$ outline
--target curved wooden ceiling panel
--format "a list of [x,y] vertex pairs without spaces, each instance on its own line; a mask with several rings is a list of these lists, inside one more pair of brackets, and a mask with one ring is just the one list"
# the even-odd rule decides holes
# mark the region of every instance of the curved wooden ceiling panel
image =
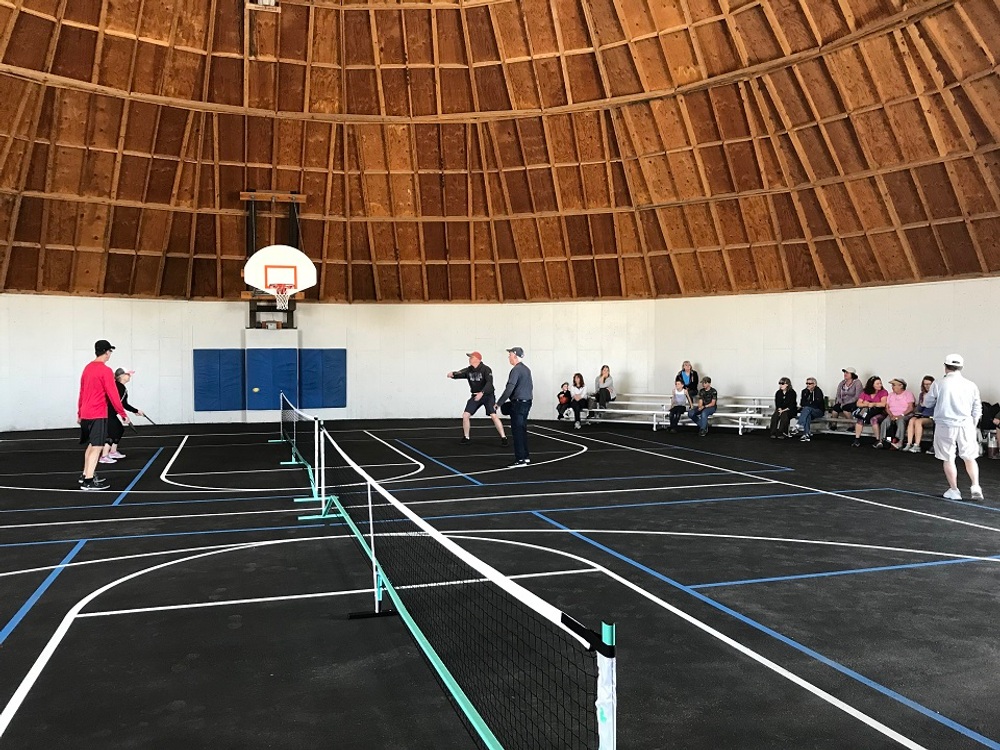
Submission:
[[[193,298],[238,298],[247,221],[241,191],[302,192],[301,246],[321,267],[314,299],[353,301],[514,300],[644,297],[832,288],[1000,273],[1000,9],[996,0],[901,2],[890,0],[407,0],[397,3],[282,0],[279,13],[208,0],[156,5],[142,0],[0,0],[0,290]],[[285,207],[258,203],[257,244],[285,237]]]

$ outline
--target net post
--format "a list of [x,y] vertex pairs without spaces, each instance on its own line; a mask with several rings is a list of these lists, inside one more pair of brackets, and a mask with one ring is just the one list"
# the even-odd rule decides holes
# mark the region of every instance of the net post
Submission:
[[601,638],[604,648],[597,651],[598,678],[596,707],[597,711],[599,750],[617,750],[617,710],[615,646],[616,636],[616,625],[602,622]]
[[371,554],[373,585],[374,607],[374,613],[379,615],[381,607],[381,582],[379,577],[376,552],[372,500],[372,488],[371,483],[366,481],[368,513],[369,529],[369,542]]

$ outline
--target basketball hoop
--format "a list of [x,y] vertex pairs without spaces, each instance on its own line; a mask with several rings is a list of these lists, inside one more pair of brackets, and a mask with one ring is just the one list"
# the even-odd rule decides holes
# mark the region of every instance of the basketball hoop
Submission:
[[293,286],[289,284],[273,284],[270,288],[275,300],[277,310],[285,311],[288,310],[290,297]]

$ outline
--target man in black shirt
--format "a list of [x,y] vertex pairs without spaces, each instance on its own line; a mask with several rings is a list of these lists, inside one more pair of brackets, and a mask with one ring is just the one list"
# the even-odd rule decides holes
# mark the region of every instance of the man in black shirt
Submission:
[[469,383],[471,394],[462,416],[463,434],[462,443],[466,444],[470,442],[470,418],[481,406],[485,406],[486,413],[492,420],[500,436],[502,446],[508,446],[508,440],[505,435],[503,425],[496,411],[495,392],[491,368],[482,362],[482,355],[477,351],[468,354],[469,366],[459,371],[449,372],[446,376],[453,379],[466,379]]

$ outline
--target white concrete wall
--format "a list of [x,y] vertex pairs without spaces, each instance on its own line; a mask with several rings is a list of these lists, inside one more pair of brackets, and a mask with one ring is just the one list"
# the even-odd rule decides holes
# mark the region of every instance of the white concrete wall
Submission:
[[[445,372],[466,366],[465,352],[480,349],[502,388],[509,370],[504,349],[522,345],[536,382],[535,416],[552,416],[554,395],[560,383],[580,370],[590,387],[602,363],[610,364],[619,392],[667,392],[683,359],[691,359],[700,373],[710,375],[722,395],[773,394],[778,377],[789,375],[798,389],[806,376],[815,375],[828,393],[836,386],[841,367],[853,366],[864,376],[903,377],[915,385],[924,374],[940,375],[943,355],[955,350],[967,357],[966,375],[978,383],[986,400],[1000,401],[1000,336],[994,335],[1000,278],[855,290],[647,301],[488,305],[300,305],[298,338],[302,347],[348,349],[348,408],[325,411],[324,416],[340,418],[410,418],[455,416],[465,402],[467,387],[445,378]],[[129,390],[134,403],[164,423],[275,419],[273,413],[193,412],[192,350],[196,348],[240,348],[246,340],[246,303],[116,299],[0,294],[0,343],[7,356],[0,359],[0,430],[73,427],[80,371],[92,357],[92,342],[105,337],[118,348],[110,364],[138,370]],[[273,333],[252,331],[251,338]]]
[[[646,391],[651,387],[653,358],[653,301],[494,305],[299,305],[298,340],[306,348],[346,348],[348,352],[348,408],[323,410],[324,416],[340,418],[411,418],[456,416],[468,397],[467,384],[447,379],[444,373],[467,366],[465,352],[480,349],[502,389],[510,369],[504,349],[522,345],[534,376],[538,415],[551,416],[558,385],[579,368],[591,383],[603,363],[610,363],[620,389]],[[192,302],[0,294],[0,342],[9,356],[0,360],[0,431],[74,426],[80,371],[93,357],[93,341],[104,337],[117,347],[109,364],[137,370],[130,387],[130,401],[163,423],[276,420],[276,412],[194,412],[192,350],[196,348],[236,348],[260,345],[260,337],[294,335],[290,332],[245,331],[246,303]]]
[[966,376],[978,383],[984,400],[1000,401],[1000,334],[991,333],[998,327],[997,301],[1000,296],[1000,278],[981,279],[835,291],[656,300],[655,327],[656,334],[655,387],[659,393],[670,387],[682,360],[690,359],[700,374],[710,375],[721,395],[772,395],[781,376],[787,375],[800,391],[807,376],[815,376],[825,392],[832,393],[841,377],[841,367],[855,367],[861,377],[904,378],[912,390],[926,373],[939,378],[945,354],[958,352],[967,358]]

